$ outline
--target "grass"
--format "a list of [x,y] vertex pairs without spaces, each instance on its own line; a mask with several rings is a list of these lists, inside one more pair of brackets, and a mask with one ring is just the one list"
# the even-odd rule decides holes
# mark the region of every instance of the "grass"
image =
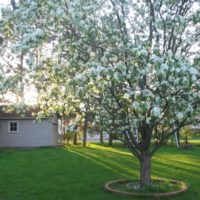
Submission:
[[[46,148],[30,150],[0,150],[0,200],[84,200],[128,200],[133,198],[129,197],[117,196],[113,194],[106,192],[103,187],[106,182],[111,180],[124,178],[133,179],[137,179],[139,175],[139,162],[131,155],[129,151],[116,143],[112,148],[105,145],[91,144],[87,148],[77,147]],[[160,178],[182,180],[187,182],[190,186],[189,191],[182,195],[169,199],[176,200],[195,200],[200,199],[200,146],[196,145],[191,150],[184,150],[173,147],[164,147],[157,153],[153,159],[152,168],[152,174],[153,178],[162,179]]]

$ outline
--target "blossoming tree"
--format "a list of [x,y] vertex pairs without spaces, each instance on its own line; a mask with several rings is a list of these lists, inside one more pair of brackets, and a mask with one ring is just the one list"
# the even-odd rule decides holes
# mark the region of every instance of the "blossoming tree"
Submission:
[[[134,156],[138,158],[141,165],[140,178],[141,186],[146,186],[151,184],[151,159],[156,150],[163,144],[165,144],[170,136],[191,121],[199,113],[199,64],[197,64],[199,48],[198,49],[200,32],[199,26],[200,18],[200,11],[198,2],[193,1],[149,0],[134,1],[130,0],[89,1],[78,0],[69,3],[72,21],[81,34],[74,42],[76,46],[74,54],[72,56],[79,66],[82,66],[83,71],[81,77],[79,71],[74,79],[83,85],[90,85],[86,88],[93,91],[95,98],[100,99],[101,104],[97,104],[96,122],[103,120],[103,128],[109,133],[115,132],[120,140],[124,142],[130,150]],[[89,60],[80,59],[81,55],[88,53]]]

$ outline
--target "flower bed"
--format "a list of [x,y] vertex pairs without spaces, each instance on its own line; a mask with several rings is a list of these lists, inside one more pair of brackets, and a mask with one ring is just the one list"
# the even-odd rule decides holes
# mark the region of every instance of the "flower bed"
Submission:
[[187,191],[188,187],[187,184],[181,181],[173,180],[163,180],[155,179],[157,180],[152,180],[152,185],[149,187],[141,188],[139,182],[140,181],[123,179],[120,179],[108,182],[104,185],[106,190],[116,194],[123,195],[132,196],[136,196],[163,197],[168,197],[176,195]]

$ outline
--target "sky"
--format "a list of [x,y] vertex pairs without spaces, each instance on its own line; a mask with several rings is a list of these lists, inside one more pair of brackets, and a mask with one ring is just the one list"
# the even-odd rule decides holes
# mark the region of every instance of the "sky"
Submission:
[[0,7],[2,7],[6,6],[10,4],[10,0],[0,0]]
[[[9,5],[10,4],[10,0],[0,0],[0,9]],[[0,13],[0,17],[1,19],[1,15]]]

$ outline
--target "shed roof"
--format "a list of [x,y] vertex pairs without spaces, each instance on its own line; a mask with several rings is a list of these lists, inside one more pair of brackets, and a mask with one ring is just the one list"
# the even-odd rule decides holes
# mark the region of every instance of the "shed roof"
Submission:
[[25,112],[18,112],[15,110],[11,112],[3,111],[1,108],[0,113],[0,119],[14,119],[18,118],[16,119],[23,118],[35,118],[37,117],[37,113],[42,110],[38,107],[35,107],[27,109]]

